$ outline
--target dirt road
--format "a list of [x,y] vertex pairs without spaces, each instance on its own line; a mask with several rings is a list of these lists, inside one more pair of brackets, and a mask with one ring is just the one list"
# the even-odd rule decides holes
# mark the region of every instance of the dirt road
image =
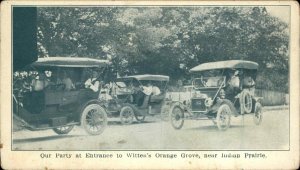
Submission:
[[118,119],[110,119],[109,126],[105,129],[104,133],[98,136],[88,136],[81,127],[76,127],[67,135],[56,135],[52,130],[32,132],[25,130],[14,132],[13,137],[13,150],[142,150],[146,149],[153,150],[176,149],[183,150],[240,150],[242,149],[265,150],[289,149],[289,110],[285,109],[283,110],[273,110],[265,111],[262,124],[257,127],[253,122],[252,115],[248,115],[244,117],[233,117],[230,128],[226,131],[218,131],[217,127],[209,120],[187,120],[181,130],[177,130],[173,129],[169,122],[163,122],[155,117],[147,117],[145,123],[136,123],[124,126],[119,123]]

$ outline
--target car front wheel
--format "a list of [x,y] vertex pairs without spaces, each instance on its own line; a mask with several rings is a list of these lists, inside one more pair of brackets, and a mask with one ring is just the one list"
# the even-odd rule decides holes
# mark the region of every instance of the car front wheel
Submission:
[[179,106],[175,106],[175,107],[172,108],[174,109],[171,109],[170,117],[171,123],[173,127],[173,128],[177,129],[181,129],[183,127],[184,121],[184,113],[183,108],[182,110]]
[[228,104],[222,104],[219,108],[217,112],[216,121],[217,126],[219,130],[223,130],[223,131],[228,129],[230,125],[231,114],[231,110]]
[[91,134],[92,135],[98,135],[102,133],[106,127],[107,125],[107,114],[105,110],[98,104],[91,104],[87,106],[86,106],[82,113],[81,120],[81,124],[87,133]]

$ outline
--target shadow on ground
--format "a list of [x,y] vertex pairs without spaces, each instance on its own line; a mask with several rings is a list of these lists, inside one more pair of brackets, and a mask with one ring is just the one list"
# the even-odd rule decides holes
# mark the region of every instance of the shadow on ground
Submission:
[[108,124],[110,126],[127,126],[141,124],[155,123],[157,121],[151,121],[137,122],[132,122],[132,124],[125,125],[127,124],[124,125],[120,122],[122,121],[109,121]]
[[[209,131],[219,131],[217,126],[212,125],[210,126],[202,126],[191,128],[184,129],[184,130],[193,131],[197,130],[198,131],[204,131],[202,130]],[[240,125],[231,125],[228,130],[238,128],[243,128],[246,126]]]
[[31,142],[35,142],[46,141],[60,139],[68,138],[72,138],[81,136],[83,135],[54,135],[52,136],[48,136],[40,137],[30,138],[18,139],[14,139],[13,142],[15,144],[24,143]]

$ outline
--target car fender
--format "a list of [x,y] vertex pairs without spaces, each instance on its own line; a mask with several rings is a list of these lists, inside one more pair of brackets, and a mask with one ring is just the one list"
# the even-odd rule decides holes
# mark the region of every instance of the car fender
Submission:
[[185,105],[181,102],[177,101],[173,101],[175,102],[171,102],[170,105],[170,111],[168,112],[171,112],[172,111],[174,107],[178,106],[184,111],[188,110],[187,109]]
[[234,106],[234,105],[230,100],[226,99],[220,99],[218,102],[209,109],[211,111],[209,112],[216,113],[218,111],[219,107],[223,104],[228,104],[231,110],[233,115],[235,116],[239,115],[238,112]]
[[145,115],[145,113],[141,112],[135,105],[128,103],[122,103],[119,111],[121,111],[122,108],[126,106],[128,106],[132,108],[134,112],[135,116],[136,114],[141,115]]
[[78,110],[78,119],[80,122],[81,115],[86,106],[90,105],[91,104],[99,104],[107,113],[107,110],[104,104],[100,100],[96,99],[91,99],[93,100],[89,100],[82,104],[80,106]]

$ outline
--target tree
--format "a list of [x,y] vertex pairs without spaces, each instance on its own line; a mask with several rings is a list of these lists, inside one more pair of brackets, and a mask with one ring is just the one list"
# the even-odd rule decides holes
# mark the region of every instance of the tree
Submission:
[[[45,8],[38,8],[38,35],[39,57],[50,56],[81,56],[111,60],[113,76],[118,74],[122,75],[151,73],[169,75],[173,80],[189,77],[188,69],[205,62],[235,59],[243,59],[258,62],[260,70],[257,83],[258,87],[265,87],[276,90],[288,90],[288,78],[289,46],[288,25],[269,14],[264,7],[120,7],[66,8],[49,7]],[[274,74],[279,76],[270,77],[270,71]]]

